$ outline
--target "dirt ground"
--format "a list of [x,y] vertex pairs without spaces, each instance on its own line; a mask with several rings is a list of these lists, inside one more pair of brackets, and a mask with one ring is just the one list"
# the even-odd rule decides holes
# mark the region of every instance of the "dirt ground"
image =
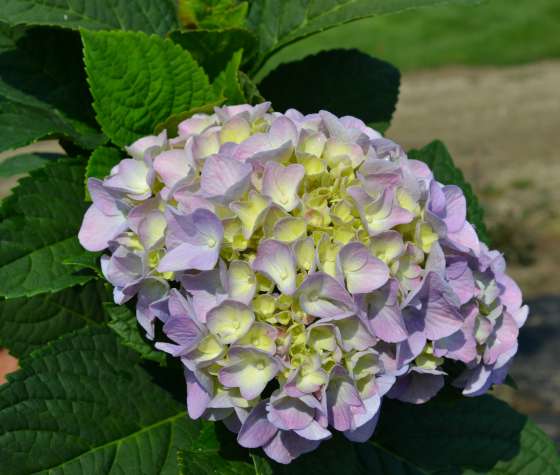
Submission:
[[[487,211],[487,222],[496,247],[504,251],[510,264],[510,272],[520,283],[532,311],[529,320],[520,337],[520,350],[511,372],[519,387],[518,392],[503,387],[497,392],[523,412],[530,413],[545,430],[560,442],[560,364],[556,356],[560,341],[560,215],[560,61],[500,69],[451,68],[408,74],[403,77],[398,109],[388,135],[406,148],[419,147],[436,138],[446,143],[456,161],[474,187]],[[0,354],[0,381],[4,363],[7,371],[13,368],[13,361],[8,360]],[[13,182],[0,184],[0,195],[11,185]],[[52,150],[53,143],[42,145],[44,150]]]

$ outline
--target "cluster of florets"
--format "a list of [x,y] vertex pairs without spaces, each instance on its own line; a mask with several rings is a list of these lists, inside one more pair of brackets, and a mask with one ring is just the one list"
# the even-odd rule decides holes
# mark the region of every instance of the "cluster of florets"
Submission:
[[119,305],[136,296],[137,319],[149,338],[154,338],[154,325],[159,321],[168,340],[154,343],[156,347],[182,360],[185,369],[189,417],[224,421],[245,448],[262,447],[271,458],[283,463],[315,448],[336,429],[353,441],[366,441],[374,431],[383,395],[413,403],[424,403],[443,387],[447,360],[464,363],[461,375],[451,381],[467,395],[478,395],[505,378],[508,363],[516,351],[518,331],[527,315],[518,286],[505,274],[504,258],[496,251],[489,251],[466,220],[466,200],[459,187],[439,184],[425,163],[409,159],[401,148],[353,117],[338,118],[325,111],[305,116],[292,109],[283,114],[268,111],[269,104],[217,108],[213,115],[198,114],[179,124],[177,137],[169,139],[164,134],[142,138],[126,149],[131,158],[123,159],[104,180],[90,179],[88,185],[93,204],[86,213],[79,237],[83,246],[91,251],[110,250],[101,260],[104,275],[114,287],[114,299]]

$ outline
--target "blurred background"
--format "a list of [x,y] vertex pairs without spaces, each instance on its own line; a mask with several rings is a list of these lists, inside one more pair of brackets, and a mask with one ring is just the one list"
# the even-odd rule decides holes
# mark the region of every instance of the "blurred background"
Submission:
[[[422,146],[436,138],[443,141],[475,190],[486,211],[486,221],[494,246],[505,253],[512,276],[520,283],[532,312],[520,335],[520,350],[511,370],[518,390],[503,386],[495,391],[520,411],[531,415],[544,430],[560,443],[560,324],[560,0],[486,0],[475,6],[457,5],[422,9],[354,22],[310,38],[284,50],[272,58],[262,76],[282,62],[298,59],[321,50],[341,47],[358,49],[394,64],[403,73],[397,110],[387,135],[408,149]],[[17,368],[17,362],[0,349],[0,384],[5,373]],[[5,179],[0,175],[0,198],[6,196],[19,177]],[[24,150],[61,151],[56,142],[46,141]],[[20,151],[0,154],[0,161],[4,161]]]

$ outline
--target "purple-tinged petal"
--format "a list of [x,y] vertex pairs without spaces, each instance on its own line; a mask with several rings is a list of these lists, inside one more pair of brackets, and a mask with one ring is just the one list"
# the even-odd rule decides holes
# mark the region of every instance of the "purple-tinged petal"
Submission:
[[362,305],[366,313],[373,334],[382,340],[391,343],[395,343],[405,340],[408,336],[398,300],[399,285],[397,279],[392,279],[380,289],[366,296],[363,296]]
[[453,247],[463,252],[472,251],[476,257],[480,252],[480,242],[476,233],[473,227],[470,223],[466,222],[459,232],[447,233],[446,242]]
[[199,134],[203,132],[208,128],[212,126],[216,125],[216,118],[214,115],[200,114],[194,114],[193,116],[179,123],[177,127],[179,136],[187,136]]
[[208,386],[211,381],[210,378],[204,378],[206,383],[205,385],[201,383],[200,378],[201,374],[199,372],[199,377],[193,372],[185,368],[185,376],[187,388],[187,409],[190,418],[195,420],[202,416],[202,415],[207,408],[212,396],[212,390]]
[[377,340],[369,331],[366,324],[357,316],[355,315],[341,319],[337,318],[332,321],[340,331],[342,346],[347,351],[353,351],[351,350],[361,351],[373,346]]
[[275,426],[268,421],[266,408],[268,401],[262,401],[253,409],[243,424],[238,434],[237,440],[240,445],[247,448],[257,448],[266,444],[277,434],[278,430]]
[[494,330],[487,342],[486,350],[483,356],[483,360],[485,364],[494,364],[501,354],[507,353],[508,351],[517,346],[517,340],[519,332],[519,329],[514,319],[508,312],[504,312],[494,328]]
[[411,316],[415,320],[417,325],[423,326],[422,330],[428,339],[435,340],[449,336],[460,328],[463,323],[463,318],[458,309],[460,304],[458,298],[447,283],[437,273],[429,272],[425,277],[423,282],[420,288],[408,298],[404,305],[410,306]]
[[292,430],[303,429],[309,425],[313,420],[313,416],[314,410],[299,399],[290,397],[282,397],[275,400],[272,397],[268,409],[268,420],[279,429],[286,430]]
[[206,323],[210,332],[215,335],[220,343],[225,344],[232,344],[246,334],[249,330],[255,319],[254,314],[251,309],[244,304],[231,300],[226,300],[209,311],[206,317]]
[[147,164],[143,161],[134,159],[124,159],[115,167],[117,171],[104,181],[104,187],[129,194],[131,198],[141,200],[146,199],[152,194],[151,187],[151,171]]
[[109,216],[104,213],[94,205],[91,205],[85,213],[78,236],[79,241],[82,246],[89,251],[94,252],[103,250],[108,247],[110,241],[128,228],[125,215],[119,215]]
[[223,238],[223,227],[216,215],[205,209],[199,209],[188,215],[181,215],[171,211],[167,212],[168,227],[166,242],[169,250],[159,263],[158,270],[164,272],[193,269],[200,270],[209,270],[214,268],[218,260],[221,245]]
[[436,371],[430,372],[416,368],[412,368],[410,372],[406,375],[398,378],[396,383],[387,395],[390,398],[413,404],[423,404],[435,396],[444,386],[444,378],[441,371]]
[[330,381],[326,391],[329,422],[335,429],[343,432],[355,429],[353,418],[355,413],[365,412],[365,408],[357,390],[347,372],[340,366],[335,366],[332,371]]
[[305,174],[305,170],[303,166],[298,164],[291,164],[287,166],[282,165],[275,162],[267,162],[264,173],[262,189],[263,195],[268,196],[273,202],[287,211],[291,211],[299,204],[298,189],[299,185]]
[[239,198],[248,188],[252,171],[252,166],[234,159],[219,155],[213,155],[205,160],[200,179],[200,193],[203,197],[226,204]]
[[137,140],[127,147],[124,147],[131,156],[136,159],[141,160],[144,158],[146,152],[151,149],[159,149],[165,146],[167,139],[167,134],[165,130],[157,136],[151,135],[143,137]]
[[389,270],[385,263],[373,256],[365,245],[359,242],[351,242],[342,247],[337,257],[337,263],[341,271],[345,278],[348,291],[353,294],[362,293],[368,293],[379,288],[385,284],[389,277]]
[[372,418],[368,421],[362,425],[353,430],[345,431],[344,436],[349,440],[353,442],[363,443],[368,441],[372,436],[374,432],[377,425],[380,413],[378,410]]
[[256,277],[251,267],[246,261],[235,260],[230,263],[227,275],[226,287],[230,298],[248,305],[250,304],[256,292]]
[[301,437],[292,431],[279,431],[274,438],[263,447],[263,449],[267,456],[279,463],[288,464],[293,460],[303,454],[314,450],[320,445],[320,441],[310,440]]
[[143,281],[139,288],[138,293],[136,309],[136,316],[139,323],[144,329],[148,338],[153,340],[154,334],[154,322],[156,315],[151,311],[150,306],[152,303],[165,297],[165,296],[169,290],[169,285],[166,280],[154,277],[149,277]]
[[340,318],[351,315],[355,313],[355,306],[352,298],[339,282],[329,275],[322,272],[318,272],[308,276],[298,290],[299,303],[302,309],[310,315],[321,318],[339,317]]
[[279,241],[271,240],[266,240],[261,242],[258,248],[257,256],[252,265],[254,270],[263,274],[275,283],[278,288],[283,294],[292,295],[296,289],[296,262],[294,254],[291,248],[286,244]]
[[154,160],[154,169],[159,176],[162,182],[170,189],[174,187],[178,182],[183,181],[190,182],[194,178],[195,168],[195,164],[190,161],[188,155],[185,150],[175,149],[160,153]]
[[229,388],[239,388],[242,396],[247,400],[251,400],[259,396],[267,385],[279,371],[280,366],[276,359],[264,352],[255,349],[247,348],[231,348],[229,352],[229,360],[228,365],[220,370],[219,375],[219,381],[225,386]]

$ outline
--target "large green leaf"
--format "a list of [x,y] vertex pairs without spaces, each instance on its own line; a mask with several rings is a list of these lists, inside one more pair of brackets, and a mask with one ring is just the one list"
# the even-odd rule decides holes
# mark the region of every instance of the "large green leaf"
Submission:
[[47,153],[29,153],[27,154],[22,154],[11,157],[0,162],[0,177],[9,177],[26,173],[41,168],[49,163],[50,160],[60,158],[60,155]]
[[241,27],[244,25],[248,8],[248,2],[239,0],[178,0],[178,13],[181,23],[188,28],[215,29],[219,29],[231,27]]
[[55,292],[91,279],[92,275],[76,274],[71,267],[63,264],[64,257],[80,254],[81,247],[76,237],[86,206],[83,197],[83,181],[84,167],[79,159],[61,159],[31,173],[31,176],[21,180],[19,185],[3,203],[0,209],[0,273],[0,296],[8,298],[31,296],[45,292]]
[[153,343],[146,340],[143,336],[144,330],[139,327],[135,314],[126,305],[116,305],[112,303],[105,303],[104,307],[110,319],[108,324],[116,333],[121,338],[121,342],[126,346],[139,353],[143,358],[155,361],[161,364],[165,362],[166,358],[165,353],[157,350],[153,347]]
[[13,42],[10,48],[0,52],[0,95],[5,103],[0,108],[0,129],[0,151],[27,144],[35,140],[48,136],[56,136],[72,140],[85,148],[92,148],[105,140],[96,128],[91,101],[81,60],[81,45],[79,35],[74,32],[55,29],[32,29],[19,36]]
[[104,320],[104,313],[101,303],[105,297],[105,293],[102,282],[90,282],[82,287],[75,287],[51,294],[42,294],[29,298],[20,298],[0,301],[0,346],[8,348],[13,355],[19,358],[29,355],[32,351],[61,336],[88,325],[98,325]]
[[176,459],[177,448],[187,448],[198,430],[197,425],[186,418],[184,402],[175,400],[166,392],[152,382],[151,378],[139,365],[140,355],[121,345],[111,330],[87,328],[59,340],[20,362],[23,369],[9,376],[9,383],[0,387],[0,473],[8,475],[26,475],[34,473],[75,475],[90,474],[100,475],[111,474],[175,475],[178,470]]
[[[253,0],[251,4],[248,19],[249,26],[254,30],[259,38],[261,59],[259,65],[262,65],[271,54],[285,46],[297,40],[344,23],[366,17],[390,13],[405,9],[419,7],[456,0]],[[460,0],[474,3],[478,0]]]
[[447,185],[458,185],[463,191],[467,201],[467,217],[470,223],[474,226],[481,241],[490,244],[490,241],[484,221],[484,211],[472,189],[471,185],[466,181],[463,174],[460,169],[456,167],[449,152],[444,144],[440,140],[436,140],[418,150],[410,150],[408,153],[410,158],[420,160],[426,163],[430,168],[434,174],[435,178],[440,182]]
[[333,475],[343,473],[362,475],[469,475],[481,474],[498,475],[560,475],[560,460],[553,442],[529,419],[513,410],[506,404],[490,396],[470,398],[443,395],[423,405],[414,405],[387,400],[382,404],[380,422],[371,440],[363,444],[352,444],[339,435],[325,442],[315,451],[300,457],[287,466],[275,463],[257,454],[253,455],[256,473],[260,475],[307,475],[311,473],[319,475]]
[[164,121],[171,115],[209,103],[216,99],[207,77],[203,70],[198,66],[189,53],[169,40],[143,34],[128,32],[96,32],[82,31],[87,75],[94,101],[94,108],[97,114],[97,118],[103,130],[116,145],[123,146],[132,142],[138,138],[152,133],[156,125]]
[[495,475],[560,475],[560,462],[554,442],[527,417],[514,411],[505,403],[490,396],[473,398],[450,398],[440,397],[427,404],[417,406],[388,400],[382,407],[380,422],[372,441],[371,448],[381,447],[385,450],[398,455],[413,465],[427,472],[450,475],[461,474],[485,473]]
[[170,38],[175,42],[191,53],[194,58],[204,69],[212,80],[220,73],[236,51],[243,49],[244,53],[244,62],[247,62],[255,53],[257,45],[257,40],[254,34],[247,30],[239,28],[227,28],[229,29],[211,30],[202,30],[204,29],[175,31],[170,34]]
[[246,101],[239,79],[239,70],[241,63],[243,50],[241,50],[233,54],[231,59],[227,64],[225,68],[216,78],[212,85],[217,96],[224,97],[226,98],[226,104],[233,105],[247,102]]
[[371,57],[357,50],[331,50],[307,57],[299,61],[283,64],[271,73],[259,84],[259,88],[266,98],[271,101],[274,108],[280,111],[293,107],[304,113],[312,113],[325,109],[339,116],[350,115],[355,116],[383,130],[387,128],[397,103],[400,83],[400,73],[395,67],[388,63]]
[[2,0],[2,8],[0,8],[0,20],[12,24],[43,25],[49,25],[72,29],[85,28],[95,30],[111,30],[116,29],[145,31],[162,35],[177,26],[176,8],[173,0]]
[[0,152],[24,146],[44,138],[64,138],[76,143],[85,149],[92,149],[103,143],[106,139],[94,128],[79,121],[70,121],[59,111],[54,109],[50,110],[4,100],[0,96]]
[[181,475],[255,475],[255,468],[246,455],[246,451],[240,448],[236,443],[231,434],[227,434],[227,429],[221,424],[204,423],[199,434],[190,446],[178,454],[178,459]]

